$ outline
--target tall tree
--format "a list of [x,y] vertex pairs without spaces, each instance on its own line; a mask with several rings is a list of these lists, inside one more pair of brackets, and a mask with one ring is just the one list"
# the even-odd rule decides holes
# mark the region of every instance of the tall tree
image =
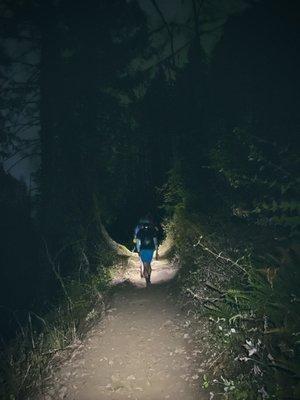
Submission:
[[[43,230],[55,245],[73,235],[72,230],[78,231],[80,226],[89,224],[94,217],[94,208],[95,198],[103,205],[108,205],[106,198],[111,196],[105,186],[107,176],[117,151],[120,165],[126,156],[122,147],[130,135],[130,129],[126,128],[119,102],[111,95],[117,91],[118,86],[126,87],[126,81],[133,79],[125,69],[142,45],[138,39],[141,28],[139,9],[135,2],[130,3],[120,0],[110,2],[90,0],[88,3],[81,1],[74,4],[66,0],[55,4],[40,4],[38,19],[42,36],[41,90],[42,152],[41,182]],[[126,180],[127,173],[125,169],[119,182]],[[113,164],[116,172],[120,166]],[[114,188],[119,193],[123,188]]]

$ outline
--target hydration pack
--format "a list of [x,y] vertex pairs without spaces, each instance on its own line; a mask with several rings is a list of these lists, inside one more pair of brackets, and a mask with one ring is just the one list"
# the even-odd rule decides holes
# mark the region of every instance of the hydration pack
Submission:
[[155,235],[154,229],[149,225],[143,225],[139,230],[137,236],[141,243],[140,249],[154,249],[155,247],[154,239]]

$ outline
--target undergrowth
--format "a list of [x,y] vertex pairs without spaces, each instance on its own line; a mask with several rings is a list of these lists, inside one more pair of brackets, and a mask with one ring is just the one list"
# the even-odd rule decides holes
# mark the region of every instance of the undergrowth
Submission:
[[297,263],[297,251],[291,242],[288,249],[280,245],[276,246],[266,239],[266,232],[253,226],[241,225],[233,220],[225,220],[218,216],[210,217],[197,215],[188,215],[185,211],[178,209],[167,228],[174,241],[173,256],[181,266],[177,281],[183,301],[189,301],[196,314],[209,320],[211,351],[218,353],[217,362],[203,374],[203,387],[210,392],[210,398],[233,400],[282,399],[300,399],[300,318],[299,313],[300,291],[299,283],[300,273]]
[[[62,278],[56,269],[56,274],[61,286],[61,295],[43,316],[32,311],[28,311],[27,323],[20,326],[14,340],[4,345],[4,349],[1,353],[0,364],[0,399],[16,400],[33,399],[38,393],[42,392],[45,379],[64,356],[78,344],[89,327],[94,321],[99,319],[104,311],[104,298],[109,288],[110,278],[110,267],[99,266],[96,274],[86,274],[84,278],[80,277]],[[110,262],[117,262],[112,258]]]

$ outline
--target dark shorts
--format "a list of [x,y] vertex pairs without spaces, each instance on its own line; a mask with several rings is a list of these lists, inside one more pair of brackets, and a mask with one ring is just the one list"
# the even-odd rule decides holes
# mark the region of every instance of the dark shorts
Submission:
[[140,251],[140,257],[143,263],[144,262],[151,263],[153,258],[154,250],[150,249],[143,249],[141,250]]

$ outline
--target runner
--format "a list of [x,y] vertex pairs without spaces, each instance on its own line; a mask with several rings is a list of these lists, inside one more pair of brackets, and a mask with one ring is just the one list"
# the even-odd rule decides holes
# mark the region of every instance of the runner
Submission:
[[147,287],[151,285],[151,264],[153,257],[154,251],[156,251],[156,260],[158,257],[158,231],[150,219],[146,217],[141,219],[138,225],[135,230],[135,235],[134,240],[137,252],[138,252],[141,260],[140,269],[141,278],[145,278]]

